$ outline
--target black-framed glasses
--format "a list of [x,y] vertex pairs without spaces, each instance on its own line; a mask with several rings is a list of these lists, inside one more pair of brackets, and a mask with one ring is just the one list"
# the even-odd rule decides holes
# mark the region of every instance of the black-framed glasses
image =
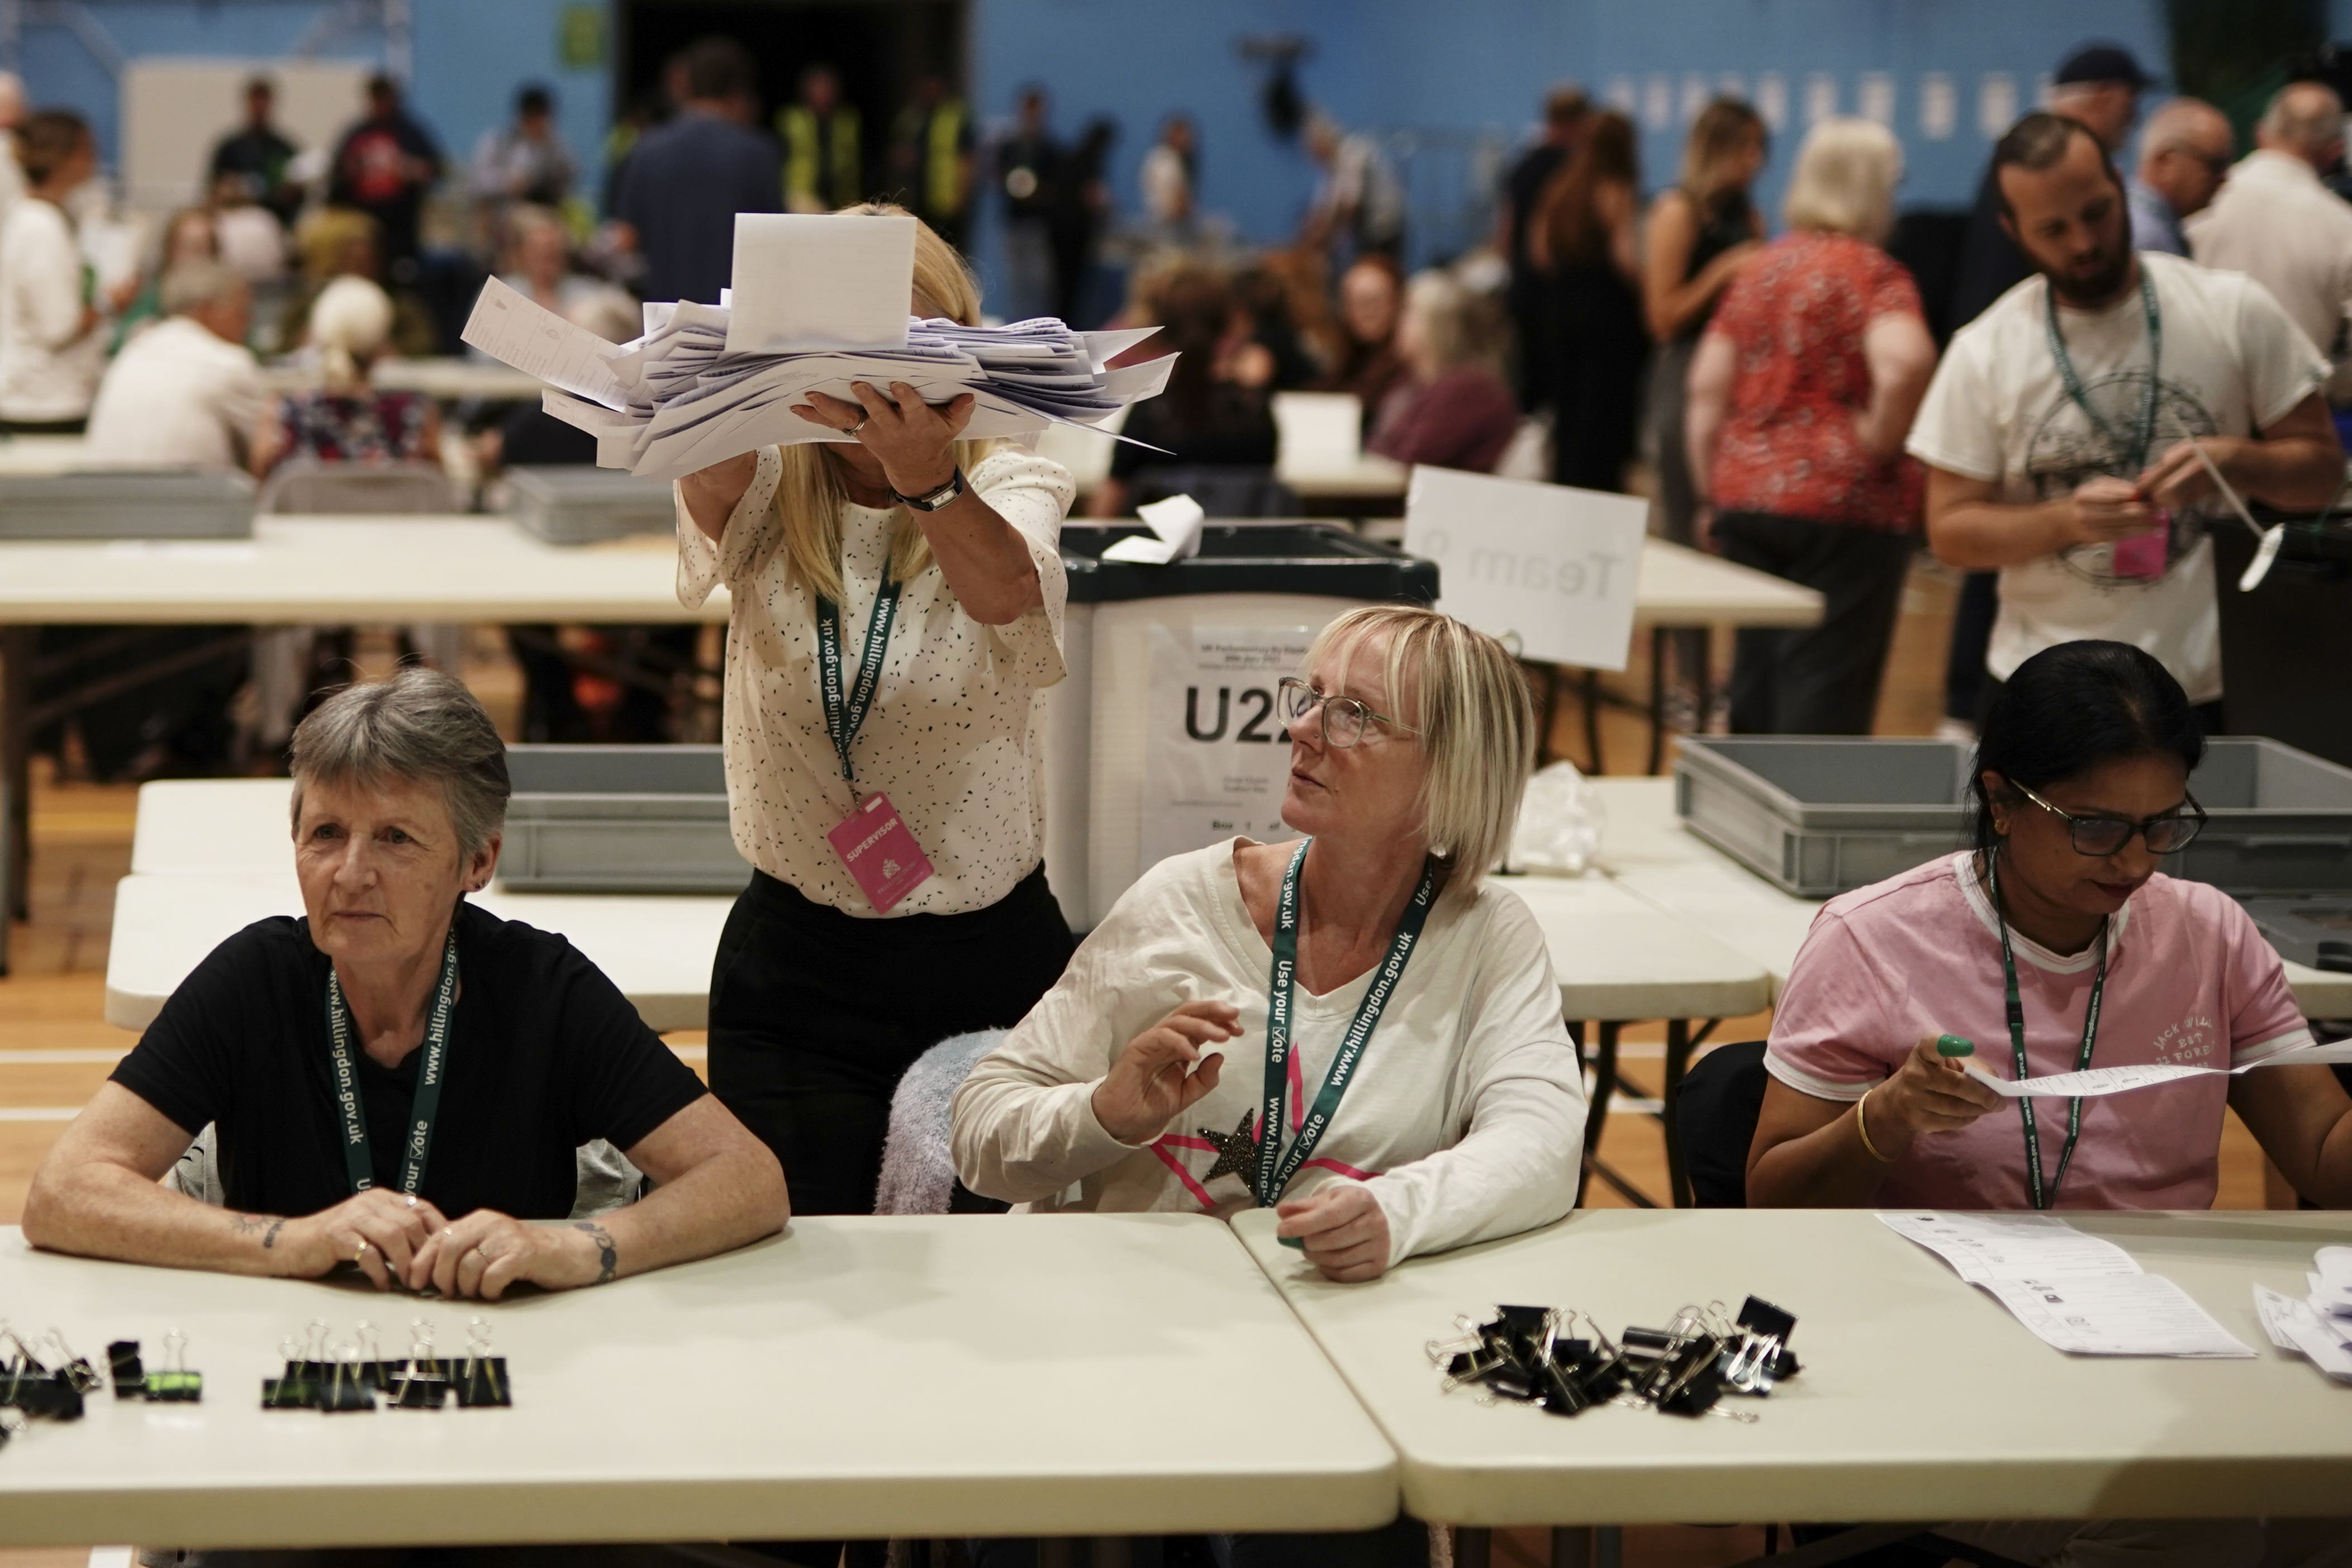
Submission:
[[1420,732],[1386,715],[1380,714],[1357,699],[1342,695],[1325,695],[1302,678],[1288,677],[1279,679],[1276,695],[1276,714],[1285,730],[1295,731],[1310,712],[1318,710],[1323,743],[1335,748],[1353,747],[1361,740],[1370,723],[1376,721],[1408,735]]
[[2053,805],[2021,783],[2015,786],[2032,802],[2063,819],[2068,825],[2071,845],[2078,854],[2099,858],[2119,853],[2136,834],[2143,837],[2151,854],[2167,855],[2185,848],[2202,830],[2208,816],[2192,796],[2185,796],[2186,813],[2179,808],[2139,821],[2113,816],[2072,814]]

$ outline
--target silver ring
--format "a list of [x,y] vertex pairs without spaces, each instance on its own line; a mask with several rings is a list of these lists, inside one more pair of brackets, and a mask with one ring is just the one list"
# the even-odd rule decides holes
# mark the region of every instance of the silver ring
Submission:
[[405,1194],[405,1206],[413,1210],[418,1206],[418,1199],[414,1194]]
[[855,438],[862,431],[870,421],[870,416],[865,418],[861,418],[856,424],[845,429],[843,433],[846,436]]

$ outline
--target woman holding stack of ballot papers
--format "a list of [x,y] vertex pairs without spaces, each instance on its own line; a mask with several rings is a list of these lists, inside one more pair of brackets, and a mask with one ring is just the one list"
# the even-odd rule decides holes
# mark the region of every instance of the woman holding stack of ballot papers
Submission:
[[[714,963],[708,1066],[713,1090],[777,1153],[801,1213],[872,1213],[893,1088],[918,1055],[948,1036],[1016,1022],[1062,973],[1072,939],[1043,872],[1043,795],[1035,693],[1062,680],[1065,582],[1057,535],[1075,492],[1067,470],[1015,445],[961,438],[975,412],[969,392],[933,406],[912,385],[856,384],[855,401],[812,393],[793,409],[833,437],[761,448],[693,472],[678,483],[679,597],[697,605],[723,583],[730,595],[723,739],[735,842],[755,871],[730,918]],[[979,293],[961,258],[929,227],[916,230],[910,310],[977,325]],[[820,221],[850,224],[902,213],[878,205]]]
[[1293,749],[1282,818],[1309,836],[1293,844],[1234,840],[1163,860],[1118,900],[1049,994],[968,1077],[954,1100],[950,1142],[959,1176],[976,1192],[1045,1210],[1230,1213],[1259,1205],[1276,1208],[1279,1235],[1333,1280],[1370,1280],[1404,1258],[1523,1231],[1560,1217],[1574,1203],[1586,1110],[1581,1072],[1544,941],[1526,906],[1486,876],[1508,839],[1532,761],[1534,721],[1523,677],[1498,642],[1434,611],[1386,605],[1350,610],[1312,643],[1306,676],[1281,682],[1279,710]]

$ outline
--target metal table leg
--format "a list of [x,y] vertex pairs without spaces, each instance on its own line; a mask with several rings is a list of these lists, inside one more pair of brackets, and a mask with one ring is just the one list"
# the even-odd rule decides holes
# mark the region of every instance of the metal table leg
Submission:
[[28,917],[29,788],[29,738],[31,683],[35,627],[13,625],[0,627],[0,976],[8,973],[8,922]]
[[1666,1021],[1666,1043],[1660,1093],[1661,1113],[1668,1166],[1671,1205],[1678,1207],[1692,1207],[1693,1200],[1679,1127],[1678,1099],[1680,1083],[1689,1066],[1696,1046],[1688,1019],[1673,1019]]

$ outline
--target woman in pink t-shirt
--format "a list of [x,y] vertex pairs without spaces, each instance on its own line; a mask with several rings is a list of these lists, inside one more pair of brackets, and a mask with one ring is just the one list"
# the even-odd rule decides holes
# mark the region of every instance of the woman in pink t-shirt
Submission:
[[2057,1207],[2207,1208],[2213,1203],[2223,1108],[2234,1110],[2297,1192],[2325,1206],[2352,1206],[2352,1099],[2325,1066],[2284,1066],[2237,1076],[2201,1075],[2084,1100],[2003,1099],[1938,1049],[1939,1036],[1971,1040],[1979,1066],[2005,1079],[2135,1064],[2243,1067],[2308,1041],[2279,960],[2238,903],[2209,885],[2158,875],[2159,855],[2193,838],[2204,817],[2186,785],[2204,750],[2203,733],[2180,687],[2149,654],[2121,643],[2080,641],[2046,648],[2017,669],[1983,731],[1976,765],[1977,847],[1830,901],[1814,922],[1778,1005],[1766,1060],[1770,1078],[1747,1167],[1751,1206],[1885,1205],[1996,1210]]

